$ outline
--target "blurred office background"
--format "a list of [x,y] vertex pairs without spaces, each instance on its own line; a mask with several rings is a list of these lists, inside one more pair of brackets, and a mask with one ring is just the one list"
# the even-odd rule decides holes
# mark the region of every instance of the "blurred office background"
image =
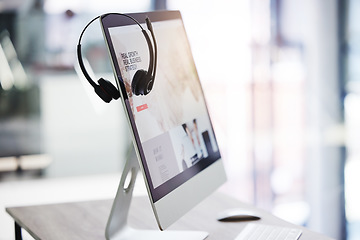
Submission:
[[[360,13],[360,2],[355,0],[181,0],[90,1],[80,0],[0,0],[0,185],[33,179],[65,179],[76,176],[95,177],[102,174],[120,173],[124,161],[131,151],[130,137],[121,102],[102,103],[77,70],[76,47],[79,35],[85,24],[96,15],[107,12],[132,12],[167,9],[176,9],[181,11],[227,170],[229,181],[222,190],[238,198],[268,210],[280,217],[337,239],[352,240],[360,238],[360,196],[356,186],[359,181],[360,163],[360,114],[360,28],[358,24]],[[112,72],[99,25],[93,23],[83,40],[83,50],[96,78],[104,76],[113,81]]]

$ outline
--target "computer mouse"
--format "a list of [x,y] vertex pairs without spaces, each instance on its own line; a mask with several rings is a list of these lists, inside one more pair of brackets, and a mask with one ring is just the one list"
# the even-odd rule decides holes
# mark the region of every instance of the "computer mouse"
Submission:
[[218,221],[227,222],[247,221],[252,221],[261,219],[261,217],[256,214],[255,213],[248,210],[242,209],[230,209],[219,213],[219,214],[217,218]]

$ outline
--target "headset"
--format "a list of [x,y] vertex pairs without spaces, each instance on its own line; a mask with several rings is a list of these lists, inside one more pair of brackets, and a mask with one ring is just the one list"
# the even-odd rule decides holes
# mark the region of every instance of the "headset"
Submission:
[[129,18],[135,22],[140,28],[144,36],[148,46],[150,58],[149,62],[148,71],[141,69],[137,70],[133,77],[131,84],[131,89],[133,94],[137,95],[146,95],[152,90],[154,83],[156,71],[157,59],[157,46],[155,37],[151,22],[148,16],[145,20],[147,27],[151,34],[153,42],[152,44],[149,36],[146,31],[136,19],[129,15],[120,13],[108,13],[96,17],[89,22],[85,27],[81,33],[79,39],[77,47],[77,55],[79,64],[82,71],[85,77],[88,81],[93,87],[97,95],[104,101],[108,103],[113,99],[117,99],[120,97],[120,93],[118,89],[109,81],[102,78],[98,79],[98,84],[93,81],[88,73],[85,68],[82,57],[81,50],[81,42],[83,35],[85,31],[89,26],[92,23],[97,19],[105,17],[108,15],[113,14],[120,15]]

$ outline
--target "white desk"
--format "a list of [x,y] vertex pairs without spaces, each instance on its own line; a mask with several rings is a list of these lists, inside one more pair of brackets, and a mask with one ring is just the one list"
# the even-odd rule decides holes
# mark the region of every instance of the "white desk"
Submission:
[[[85,239],[89,240],[94,239],[105,239],[104,234],[106,222],[111,208],[112,200],[98,200],[92,201],[78,202],[7,208],[6,210],[16,222],[17,230],[22,228],[29,232],[36,239]],[[248,222],[225,223],[216,221],[217,212],[231,208],[237,208],[242,207],[256,212],[263,218],[256,222],[284,226],[302,228],[303,232],[300,240],[330,240],[330,238],[284,221],[276,217],[271,214],[241,202],[221,193],[215,193],[200,204],[169,228],[175,230],[200,230],[209,232],[209,237],[206,239],[234,239],[245,226]],[[153,215],[149,201],[147,197],[134,197],[129,215],[129,224],[135,227],[150,229],[157,229],[156,221]],[[21,239],[19,234],[17,239]]]

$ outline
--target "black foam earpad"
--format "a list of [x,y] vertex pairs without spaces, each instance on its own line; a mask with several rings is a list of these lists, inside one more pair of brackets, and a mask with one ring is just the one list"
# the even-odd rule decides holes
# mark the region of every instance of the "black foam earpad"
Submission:
[[109,103],[112,99],[112,98],[101,86],[97,85],[95,85],[94,88],[95,92],[104,102]]
[[132,81],[131,86],[133,94],[138,95],[144,95],[145,91],[146,86],[147,88],[147,71],[140,69],[135,74]]
[[102,89],[113,99],[118,99],[120,96],[120,94],[116,87],[109,81],[102,78],[101,77],[98,81],[99,84]]

